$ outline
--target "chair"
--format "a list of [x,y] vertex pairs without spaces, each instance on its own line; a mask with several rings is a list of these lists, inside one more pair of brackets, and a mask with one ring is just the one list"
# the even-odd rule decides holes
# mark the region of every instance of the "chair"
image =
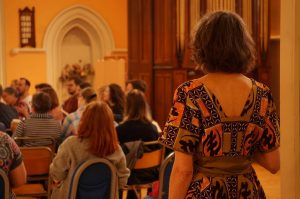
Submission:
[[105,159],[101,158],[96,158],[85,161],[77,166],[75,170],[72,175],[69,192],[68,199],[82,199],[86,198],[93,199],[104,198],[109,199],[107,198],[113,199],[118,198],[118,180],[117,171],[114,165],[109,161]]
[[[154,150],[150,152],[144,152],[142,157],[136,161],[134,168],[135,169],[146,169],[160,166],[163,158],[164,153],[164,149],[162,146],[161,148]],[[123,190],[122,198],[125,199],[127,198],[128,190],[133,190],[138,198],[144,198],[147,194],[148,188],[152,188],[152,183],[148,183],[148,184],[127,185]],[[148,142],[144,142],[143,145],[145,147],[150,147],[155,145],[159,145],[158,141],[152,141]]]
[[[31,136],[25,136],[23,137],[14,137],[14,139],[18,145],[20,142],[33,141],[31,142],[40,141],[46,141],[51,144],[48,145],[44,145],[50,148],[54,153],[56,149],[56,143],[54,138],[50,136],[39,136],[35,137]],[[29,146],[32,147],[36,147],[34,146]],[[22,146],[22,144],[19,145]]]
[[[53,158],[53,154],[52,150],[48,147],[20,147],[23,157],[24,164],[27,172],[27,184],[20,186],[22,187],[14,188],[13,190],[16,195],[23,197],[23,196],[28,197],[50,196],[50,188],[49,167],[51,163]],[[46,185],[47,189],[44,188],[44,184]],[[41,181],[46,183],[41,183]]]
[[159,186],[158,199],[168,199],[169,184],[170,178],[171,173],[174,161],[174,152],[172,152],[172,153],[168,155],[164,161],[163,160],[162,164],[160,168],[159,181]]
[[10,185],[8,177],[6,173],[1,169],[0,170],[0,199],[9,199],[10,197]]

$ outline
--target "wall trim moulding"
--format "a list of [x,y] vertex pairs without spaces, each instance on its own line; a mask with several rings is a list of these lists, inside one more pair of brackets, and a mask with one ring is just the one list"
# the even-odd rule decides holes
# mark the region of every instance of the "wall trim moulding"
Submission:
[[44,48],[13,48],[12,50],[11,48],[11,53],[12,55],[16,55],[20,53],[45,53],[46,51],[46,49]]

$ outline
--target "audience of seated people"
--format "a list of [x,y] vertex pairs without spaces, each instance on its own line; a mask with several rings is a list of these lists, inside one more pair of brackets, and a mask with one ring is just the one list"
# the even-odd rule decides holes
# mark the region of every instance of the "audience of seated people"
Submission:
[[[149,106],[146,101],[144,94],[146,90],[146,85],[144,81],[140,80],[133,80],[126,83],[132,88],[128,90],[125,101],[125,96],[124,92],[120,86],[116,84],[110,84],[99,89],[101,96],[100,102],[97,102],[97,94],[89,83],[83,82],[75,77],[71,77],[68,81],[68,91],[71,97],[66,100],[64,104],[64,110],[72,112],[65,117],[62,113],[59,103],[58,97],[52,86],[47,83],[40,83],[35,86],[36,92],[32,98],[31,106],[32,110],[31,115],[26,102],[30,97],[29,92],[30,82],[25,78],[20,78],[17,85],[18,91],[11,87],[4,88],[3,98],[7,105],[16,110],[19,114],[21,121],[17,126],[16,130],[12,137],[30,137],[51,136],[60,146],[58,152],[50,168],[51,175],[55,182],[52,198],[65,198],[68,191],[71,173],[77,165],[83,160],[95,157],[103,157],[111,161],[118,168],[119,184],[119,189],[126,185],[128,179],[128,184],[141,184],[151,182],[158,179],[158,168],[154,168],[149,170],[132,170],[129,178],[129,170],[126,166],[126,161],[124,153],[119,144],[140,140],[145,142],[157,140],[160,130],[159,126],[154,126]],[[47,146],[51,144],[48,140],[40,139],[42,140],[35,140],[17,141],[18,146]],[[128,198],[135,198],[134,194],[129,192]],[[63,122],[63,126],[59,125]]]
[[3,91],[3,92],[2,96],[5,103],[10,106],[14,108],[18,113],[19,119],[23,119],[29,116],[30,112],[30,108],[29,108],[28,104],[21,100],[20,100],[18,92],[15,88],[11,87],[6,87]]
[[62,106],[63,110],[67,112],[67,113],[71,113],[76,111],[78,107],[78,97],[80,90],[80,85],[82,82],[82,81],[79,77],[75,76],[71,77],[70,76],[68,80],[67,81],[67,89],[70,96],[63,104]]
[[117,123],[121,122],[123,119],[124,109],[125,99],[125,95],[122,89],[119,85],[112,83],[107,86],[103,87],[98,91],[102,93],[101,94],[100,100],[101,100],[107,103],[112,110],[114,115],[114,118]]
[[5,131],[10,128],[11,121],[14,119],[18,118],[18,112],[12,107],[8,105],[1,102],[1,98],[3,91],[1,84],[0,86],[0,131]]
[[[33,95],[32,102],[32,113],[29,118],[27,118],[19,123],[17,127],[16,131],[13,135],[13,137],[30,137],[49,136],[53,138],[57,142],[61,135],[61,126],[59,122],[52,117],[49,113],[51,109],[51,99],[49,95],[43,92],[40,92]],[[50,140],[46,140],[42,139],[44,140],[39,140],[31,141],[29,140],[17,144],[20,146],[47,146],[53,144]]]
[[18,80],[18,84],[17,88],[19,95],[19,100],[20,100],[26,103],[28,106],[30,110],[31,113],[31,105],[32,97],[29,93],[30,86],[31,84],[29,80],[23,77]]
[[93,88],[89,87],[82,89],[78,97],[78,107],[77,111],[72,113],[65,117],[62,128],[62,141],[71,135],[77,135],[77,129],[83,112],[87,104],[97,100],[97,96],[96,92]]
[[127,182],[130,171],[127,169],[125,156],[121,148],[118,143],[116,131],[114,125],[113,113],[107,104],[103,102],[92,102],[85,107],[78,129],[78,135],[69,137],[61,144],[55,157],[50,167],[50,174],[54,181],[54,186],[51,198],[57,199],[58,198],[66,198],[69,190],[69,186],[71,179],[72,173],[78,164],[85,160],[97,157],[108,159],[110,161],[116,166],[119,180],[119,188],[122,188]]
[[[0,132],[0,149],[1,153],[0,160],[1,162],[0,167],[7,175],[8,176],[11,187],[11,188],[15,188],[20,186],[26,183],[26,172],[22,157],[22,155],[19,148],[15,142],[10,136],[3,132]],[[12,199],[16,198],[14,192],[13,194],[10,189],[10,199]]]

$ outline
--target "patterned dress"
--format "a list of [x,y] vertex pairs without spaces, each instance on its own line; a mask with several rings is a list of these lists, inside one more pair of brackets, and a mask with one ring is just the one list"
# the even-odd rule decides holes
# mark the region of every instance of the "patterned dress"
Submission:
[[192,181],[187,192],[186,199],[198,199],[202,198],[213,199],[256,198],[265,198],[265,194],[261,186],[254,170],[251,165],[253,161],[253,156],[256,151],[263,153],[269,152],[279,147],[279,123],[270,89],[261,83],[252,80],[252,89],[249,95],[242,111],[239,117],[227,117],[217,99],[205,86],[199,79],[183,83],[175,92],[173,105],[164,130],[159,140],[164,145],[177,151],[192,154],[194,162],[194,172]]
[[[19,148],[12,138],[8,135],[6,133],[0,132],[0,169],[2,169],[8,176],[10,172],[11,171],[18,167],[22,162],[22,156]],[[13,193],[11,193],[10,198],[15,198],[15,194]]]

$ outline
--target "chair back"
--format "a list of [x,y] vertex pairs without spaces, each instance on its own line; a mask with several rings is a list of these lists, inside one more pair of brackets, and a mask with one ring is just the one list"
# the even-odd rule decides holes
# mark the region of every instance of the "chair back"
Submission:
[[[139,159],[137,160],[135,164],[134,169],[143,169],[150,168],[158,166],[160,166],[164,152],[164,150],[162,147],[157,149],[149,152],[144,151],[143,156]],[[150,142],[145,142],[143,143],[144,147],[149,147],[159,145],[158,141],[152,141]]]
[[114,165],[109,161],[105,159],[101,158],[96,158],[85,161],[77,166],[73,173],[69,191],[68,199],[85,199],[83,198],[96,199],[100,198],[113,199],[118,198],[118,182],[117,171]]
[[168,155],[164,161],[163,160],[162,164],[160,168],[159,181],[160,182],[159,185],[158,199],[168,199],[169,184],[170,178],[171,173],[174,161],[174,152],[172,152],[172,153]]
[[6,173],[1,168],[0,170],[0,199],[9,199],[10,197],[10,185],[8,177]]
[[[45,145],[43,144],[38,146],[44,146],[49,147],[54,153],[56,149],[56,143],[54,138],[50,136],[25,136],[23,137],[14,137],[14,139],[16,142],[18,144],[23,143],[19,146],[21,146],[28,141],[36,143],[46,143]],[[31,146],[34,147],[36,146]]]
[[53,154],[52,150],[48,147],[20,147],[21,152],[22,152],[24,164],[26,168],[27,174],[28,177],[32,176],[41,175],[48,175],[49,173],[49,167],[51,163],[53,158]]

